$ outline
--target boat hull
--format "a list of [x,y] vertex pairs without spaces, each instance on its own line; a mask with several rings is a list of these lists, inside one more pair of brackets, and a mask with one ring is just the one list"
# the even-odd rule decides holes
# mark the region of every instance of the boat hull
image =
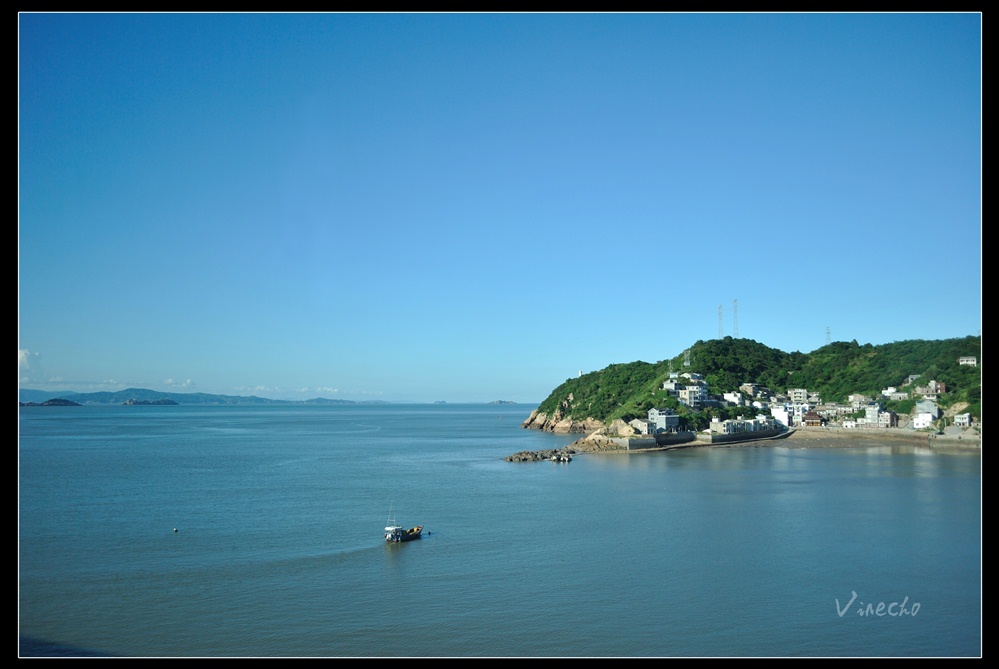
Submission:
[[417,526],[404,531],[401,527],[386,528],[385,538],[387,542],[405,542],[421,538],[423,526]]

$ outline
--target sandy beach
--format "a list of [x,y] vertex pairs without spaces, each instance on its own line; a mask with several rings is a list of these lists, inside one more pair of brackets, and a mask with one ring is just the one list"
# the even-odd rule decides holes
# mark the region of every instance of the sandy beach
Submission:
[[820,427],[813,428],[796,428],[794,433],[782,440],[784,445],[792,447],[814,448],[898,445],[903,444],[944,449],[981,449],[981,436],[970,431],[957,435],[933,435],[929,433],[900,429],[866,430]]

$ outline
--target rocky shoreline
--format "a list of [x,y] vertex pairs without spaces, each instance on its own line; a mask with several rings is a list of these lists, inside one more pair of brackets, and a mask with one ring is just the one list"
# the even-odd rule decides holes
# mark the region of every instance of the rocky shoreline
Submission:
[[563,418],[562,414],[558,412],[551,416],[534,409],[527,419],[521,424],[521,428],[534,429],[561,434],[591,434],[607,427],[601,421],[591,418],[578,421]]

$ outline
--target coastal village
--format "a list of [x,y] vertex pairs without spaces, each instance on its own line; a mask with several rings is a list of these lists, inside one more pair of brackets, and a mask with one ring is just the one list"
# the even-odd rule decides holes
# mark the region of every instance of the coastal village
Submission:
[[[736,392],[712,394],[704,376],[697,372],[670,372],[660,387],[691,411],[700,411],[710,408],[745,408],[747,416],[730,419],[712,418],[707,429],[697,433],[688,430],[681,422],[681,416],[672,408],[659,406],[648,409],[647,418],[636,418],[626,422],[619,419],[608,425],[592,420],[580,422],[557,419],[534,411],[522,426],[564,433],[585,432],[586,436],[562,450],[567,452],[605,450],[627,451],[732,444],[787,437],[795,432],[836,433],[886,437],[933,438],[938,437],[980,444],[981,426],[970,413],[959,410],[944,413],[937,402],[948,392],[945,383],[930,379],[924,386],[917,386],[918,375],[910,375],[901,386],[883,388],[878,398],[856,393],[848,396],[848,402],[824,402],[818,394],[805,388],[790,388],[781,394],[755,383],[743,383]],[[518,453],[507,458],[512,461],[546,459],[558,459],[559,451]],[[885,408],[888,401],[915,400],[913,412],[901,415]],[[977,357],[961,356],[957,364],[978,367]]]
[[[913,386],[919,375],[911,375],[901,387],[888,387],[883,389],[879,398],[858,394],[849,395],[847,403],[823,402],[820,396],[803,388],[788,389],[785,394],[778,394],[757,384],[745,383],[737,391],[712,396],[702,375],[690,372],[682,373],[671,372],[661,388],[677,398],[679,403],[696,412],[708,407],[749,407],[758,415],[751,419],[713,420],[709,429],[712,434],[740,434],[771,431],[777,428],[822,427],[840,427],[846,429],[905,429],[918,430],[944,426],[941,420],[959,428],[971,427],[974,419],[970,413],[957,413],[946,418],[936,402],[948,391],[944,383],[931,380],[924,386]],[[646,419],[634,419],[628,424],[637,435],[652,435],[679,431],[679,416],[670,408],[651,408]],[[884,400],[904,400],[918,397],[913,414],[901,416],[885,408]],[[962,356],[957,364],[977,367],[977,357]]]

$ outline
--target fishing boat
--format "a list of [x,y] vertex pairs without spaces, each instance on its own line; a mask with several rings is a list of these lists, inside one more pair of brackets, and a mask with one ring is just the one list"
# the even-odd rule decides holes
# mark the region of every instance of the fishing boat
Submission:
[[423,526],[417,526],[409,529],[405,529],[399,525],[389,525],[385,527],[385,539],[389,542],[403,542],[421,538]]
[[390,509],[387,525],[384,529],[386,542],[404,542],[420,538],[423,527],[422,525],[406,529],[402,526],[397,524]]

